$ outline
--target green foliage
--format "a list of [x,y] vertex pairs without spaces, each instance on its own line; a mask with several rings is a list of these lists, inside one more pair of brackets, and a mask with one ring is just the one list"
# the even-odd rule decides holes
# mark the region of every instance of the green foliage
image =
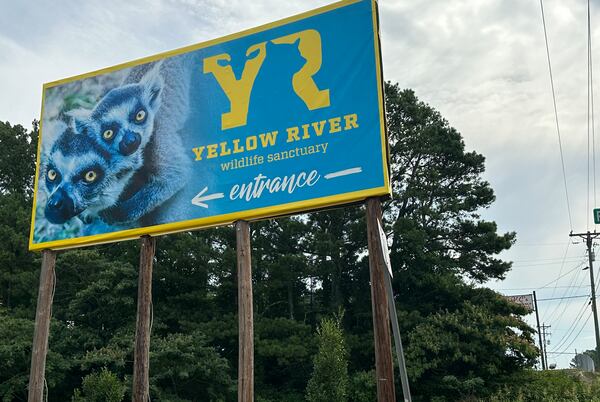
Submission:
[[351,402],[376,402],[376,396],[377,388],[375,370],[369,371],[360,371],[355,373],[351,376],[349,385],[348,400]]
[[[394,197],[384,203],[384,225],[389,238],[398,314],[415,402],[491,398],[534,362],[533,330],[521,320],[526,311],[505,301],[489,289],[476,288],[473,284],[503,278],[511,264],[496,257],[514,243],[515,233],[498,233],[496,223],[482,219],[479,214],[495,200],[493,190],[483,178],[485,157],[467,149],[460,134],[433,108],[417,99],[413,92],[388,83],[386,87],[386,108],[389,125],[391,168]],[[255,327],[255,388],[257,401],[304,401],[308,382],[309,397],[328,400],[374,401],[375,392],[373,337],[364,207],[350,206],[293,217],[257,222],[251,224]],[[235,401],[238,349],[235,232],[231,226],[160,237],[158,243],[153,276],[153,315],[150,382],[153,400],[184,401]],[[77,388],[81,399],[88,396],[81,378],[99,379],[106,371],[129,387],[132,372],[139,244],[134,241],[62,252],[57,261],[55,292],[46,375],[50,400],[69,401]],[[27,252],[38,123],[30,130],[0,122],[0,333],[0,400],[25,401],[40,263],[39,255]],[[320,318],[335,315],[341,308],[346,312],[342,320],[324,319],[315,336]],[[69,107],[82,107],[93,98],[68,99]]]
[[95,372],[86,376],[83,380],[82,387],[81,389],[76,389],[72,398],[72,402],[121,402],[125,394],[126,387],[122,381],[113,373],[105,368],[104,368],[99,372]]
[[348,395],[348,368],[347,353],[340,321],[337,317],[333,319],[329,318],[322,319],[317,331],[318,347],[318,352],[314,359],[314,368],[312,376],[308,383],[306,397],[307,401],[312,402],[343,402],[347,401]]
[[526,336],[512,328],[524,327],[515,317],[489,316],[487,308],[475,305],[467,302],[463,310],[436,314],[417,326],[409,335],[409,346],[406,351],[408,371],[411,378],[417,385],[416,390],[434,386],[437,394],[449,396],[455,399],[469,395],[485,395],[488,389],[492,389],[506,382],[506,373],[515,372],[527,363],[531,364],[537,355],[530,346]]
[[229,375],[229,369],[227,361],[223,358],[211,347],[206,346],[205,337],[200,333],[196,332],[188,335],[180,334],[171,334],[163,338],[153,338],[151,344],[150,367],[151,394],[160,400],[171,401],[221,401],[230,400],[235,394],[235,387]]
[[594,373],[586,373],[576,370],[538,371],[526,370],[514,376],[504,387],[489,398],[488,402],[600,402],[600,377]]
[[19,398],[26,399],[26,395],[23,391],[27,387],[29,371],[29,362],[31,358],[31,345],[33,330],[33,321],[26,319],[11,317],[8,313],[6,309],[0,307],[0,379],[4,379],[0,384],[0,400],[4,401],[8,401]]

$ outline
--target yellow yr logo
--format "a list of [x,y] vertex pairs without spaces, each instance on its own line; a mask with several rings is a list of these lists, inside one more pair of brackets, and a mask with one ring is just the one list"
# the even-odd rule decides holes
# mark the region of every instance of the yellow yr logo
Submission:
[[[221,125],[223,130],[246,125],[251,92],[257,75],[266,57],[266,41],[249,47],[246,52],[246,61],[240,79],[236,78],[230,63],[232,57],[226,53],[204,58],[203,73],[212,73],[226,95],[230,103],[230,111],[222,114],[221,119]],[[319,71],[322,64],[322,57],[321,38],[319,32],[311,29],[280,37],[271,41],[274,44],[297,44],[299,53],[307,62],[292,76],[292,86],[294,91],[305,104],[309,110],[319,109],[330,105],[329,89],[319,89],[312,77]]]

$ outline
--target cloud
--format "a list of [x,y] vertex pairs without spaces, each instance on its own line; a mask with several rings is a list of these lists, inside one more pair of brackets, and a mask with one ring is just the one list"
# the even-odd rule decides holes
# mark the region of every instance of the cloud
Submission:
[[[381,31],[385,78],[414,89],[419,97],[440,111],[464,136],[467,147],[486,155],[487,178],[497,193],[497,202],[482,216],[497,221],[502,231],[517,231],[519,241],[514,248],[502,256],[518,261],[560,259],[564,254],[570,227],[567,213],[539,4],[518,0],[433,0],[428,2],[380,0]],[[90,2],[70,0],[43,0],[35,3],[0,0],[0,119],[27,125],[39,115],[42,83],[93,70],[225,35],[325,5],[329,1],[229,0],[146,0]],[[593,229],[587,201],[586,4],[573,0],[545,0],[546,17],[556,88],[574,230]],[[560,264],[528,267],[516,262],[515,268],[504,283],[492,285],[504,289],[541,286],[559,276]],[[555,329],[567,328],[583,301],[576,299],[552,325]],[[580,244],[569,246],[567,258],[580,259],[584,248]],[[600,40],[600,29],[593,29],[594,55]],[[557,283],[563,287],[574,281],[573,273]],[[599,21],[599,8],[594,3],[592,21]],[[589,348],[592,341],[582,340],[576,348]],[[538,298],[553,293],[551,287],[538,293]],[[555,302],[547,301],[540,308],[547,312]],[[576,265],[570,259],[562,273]],[[596,86],[596,104],[600,104],[600,92]],[[566,293],[565,289],[557,288],[557,296]],[[567,356],[559,361],[566,366]]]

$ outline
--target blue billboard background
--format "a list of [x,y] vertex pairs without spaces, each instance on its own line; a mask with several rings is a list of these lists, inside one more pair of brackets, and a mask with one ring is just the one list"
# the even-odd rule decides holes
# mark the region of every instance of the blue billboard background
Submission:
[[[336,5],[288,23],[211,45],[200,45],[196,48],[80,78],[45,86],[31,249],[87,244],[229,222],[232,218],[268,216],[356,200],[371,195],[389,193],[384,129],[382,125],[381,82],[375,8],[371,0]],[[227,128],[223,115],[231,112],[244,93],[250,94],[244,118]],[[230,67],[235,79],[225,86],[216,73],[210,71],[207,60],[216,57],[220,72]],[[305,94],[313,83],[321,93],[321,103],[310,105]],[[301,80],[297,75],[311,61],[314,65]],[[254,80],[244,79],[254,69]]]

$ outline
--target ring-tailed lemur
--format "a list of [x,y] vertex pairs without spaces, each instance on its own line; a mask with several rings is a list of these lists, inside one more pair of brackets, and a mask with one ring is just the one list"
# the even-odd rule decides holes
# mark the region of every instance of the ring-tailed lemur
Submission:
[[185,185],[190,163],[183,148],[179,132],[182,128],[189,110],[189,91],[191,70],[189,66],[189,55],[172,57],[156,63],[150,63],[133,68],[121,87],[109,91],[99,102],[86,119],[78,121],[77,126],[103,146],[118,163],[119,168],[127,166],[131,169],[132,177],[127,179],[128,183],[116,204],[103,211],[102,218],[110,223],[125,223],[137,221],[156,209],[169,199]]
[[128,183],[135,171],[143,166],[143,150],[150,140],[154,126],[154,117],[160,106],[161,100],[161,92],[164,84],[159,74],[149,74],[137,83],[123,85],[109,91],[102,97],[91,111],[80,109],[70,112],[75,131],[88,136],[111,156],[111,166],[118,171],[128,171],[128,174],[122,174],[123,182],[123,187]]
[[47,194],[47,200],[44,211],[45,219],[54,224],[63,224],[75,217],[85,220],[83,215],[97,216],[99,212],[108,206],[115,204],[124,187],[124,182],[121,176],[122,172],[117,171],[111,164],[111,155],[88,136],[78,134],[71,126],[63,125],[62,132],[57,138],[44,159],[41,175]]

